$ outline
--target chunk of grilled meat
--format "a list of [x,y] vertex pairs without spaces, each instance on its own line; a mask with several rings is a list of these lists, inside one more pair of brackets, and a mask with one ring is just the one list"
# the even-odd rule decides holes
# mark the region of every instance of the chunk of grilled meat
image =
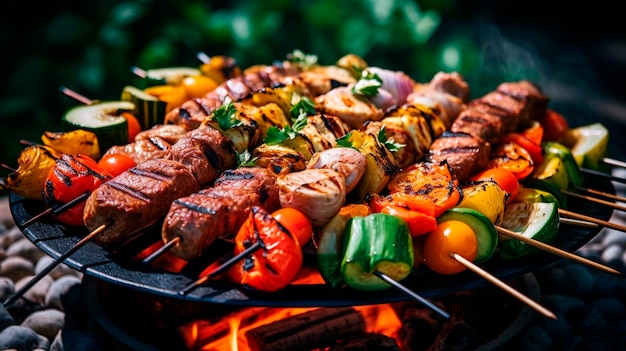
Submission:
[[176,199],[199,190],[199,184],[187,166],[179,162],[166,159],[154,159],[143,162],[112,179],[104,183],[93,192],[86,201],[83,217],[86,228],[91,231],[102,225],[106,225],[106,229],[93,240],[97,243],[106,246],[122,244],[130,240],[142,229],[155,223],[166,214],[172,201]]
[[171,144],[175,143],[183,137],[185,136],[188,130],[182,126],[178,125],[168,124],[159,124],[147,129],[142,131],[137,134],[134,141],[145,139],[149,139],[154,137],[158,137],[162,139]]
[[515,82],[506,82],[502,83],[497,87],[496,91],[507,95],[523,103],[524,105],[520,125],[521,128],[529,127],[530,121],[540,118],[545,112],[549,103],[549,98],[542,93],[538,86],[527,80],[522,80]]
[[350,127],[354,129],[359,129],[367,121],[380,121],[384,116],[384,111],[378,107],[369,99],[356,96],[352,93],[352,85],[348,86],[340,87],[333,89],[327,93],[316,97],[315,101],[318,112],[336,116],[340,118]]
[[486,111],[474,108],[469,108],[461,112],[450,128],[451,132],[466,133],[486,141],[493,145],[497,144],[505,133],[507,127],[504,122],[504,118]]
[[289,82],[288,77],[296,75],[301,69],[297,66],[286,64],[278,64],[276,65],[255,67],[247,70],[240,76],[229,79],[222,83],[216,88],[201,98],[196,98],[186,101],[180,106],[167,113],[164,120],[164,124],[174,124],[183,126],[188,130],[196,129],[202,122],[221,106],[227,96],[233,101],[240,101],[252,93],[261,90],[262,88],[285,84]]
[[163,158],[167,156],[172,146],[170,143],[158,136],[151,136],[153,137],[137,139],[129,144],[121,145],[115,145],[109,148],[103,155],[118,154],[123,154],[129,156],[134,160],[136,164],[152,159]]
[[167,158],[182,163],[188,167],[196,178],[201,187],[211,183],[225,170],[237,167],[237,155],[234,149],[231,141],[218,130],[210,126],[203,126],[203,127],[192,130],[183,138],[173,145]]
[[452,95],[459,98],[462,102],[467,103],[470,99],[470,92],[469,85],[462,75],[457,72],[438,72],[432,78],[428,85],[430,89]]
[[446,131],[432,143],[425,157],[425,161],[438,164],[446,160],[457,178],[462,181],[467,179],[486,166],[490,159],[491,149],[491,145],[483,140],[466,133],[458,133]]
[[197,257],[216,239],[220,237],[232,239],[247,217],[252,206],[259,206],[271,213],[280,207],[276,176],[264,168],[255,167],[253,168],[242,168],[225,171],[215,182],[214,186],[175,200],[171,205],[162,226],[162,238],[165,243],[177,237],[182,239],[171,249],[172,253],[184,259],[189,260]]

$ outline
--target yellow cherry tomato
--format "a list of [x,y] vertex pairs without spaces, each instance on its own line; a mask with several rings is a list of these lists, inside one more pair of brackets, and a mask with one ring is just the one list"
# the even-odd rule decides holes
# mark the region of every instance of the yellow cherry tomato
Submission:
[[465,270],[466,267],[453,258],[450,254],[455,253],[472,262],[476,256],[478,245],[476,235],[469,225],[457,220],[449,220],[439,223],[434,231],[428,234],[425,240],[422,253],[425,264],[432,270],[441,274],[455,274]]
[[209,77],[202,75],[196,75],[192,76],[188,76],[183,79],[180,85],[186,90],[187,94],[190,98],[199,98],[204,96],[208,93],[213,90],[218,86],[217,82]]

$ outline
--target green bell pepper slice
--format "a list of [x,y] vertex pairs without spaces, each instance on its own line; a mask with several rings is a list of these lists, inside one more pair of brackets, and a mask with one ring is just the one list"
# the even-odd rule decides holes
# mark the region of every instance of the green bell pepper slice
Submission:
[[413,242],[406,222],[400,218],[392,215],[381,213],[376,213],[363,217],[352,217],[347,224],[344,241],[344,252],[341,264],[341,271],[343,279],[347,286],[358,290],[371,291],[384,290],[393,287],[374,274],[377,271],[382,273],[397,281],[401,281],[412,272],[414,260]]

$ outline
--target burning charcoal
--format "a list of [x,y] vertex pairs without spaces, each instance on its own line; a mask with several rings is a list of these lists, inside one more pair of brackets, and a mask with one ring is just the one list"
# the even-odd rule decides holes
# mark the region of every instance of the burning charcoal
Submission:
[[479,337],[474,329],[464,322],[458,322],[453,324],[448,328],[444,329],[437,337],[435,341],[428,351],[459,351],[472,350],[479,346]]
[[0,349],[5,350],[13,349],[20,350],[29,350],[42,349],[46,350],[49,349],[50,342],[43,336],[39,335],[29,328],[20,326],[10,326],[0,332]]
[[399,351],[401,350],[394,339],[381,334],[369,333],[364,333],[338,342],[334,345],[326,349],[328,351],[367,351],[371,350],[386,351]]
[[402,327],[399,332],[399,336],[405,347],[410,351],[417,351],[426,350],[434,341],[436,337],[443,328],[443,321],[431,310],[416,304],[412,304],[405,309],[401,316],[402,323]]

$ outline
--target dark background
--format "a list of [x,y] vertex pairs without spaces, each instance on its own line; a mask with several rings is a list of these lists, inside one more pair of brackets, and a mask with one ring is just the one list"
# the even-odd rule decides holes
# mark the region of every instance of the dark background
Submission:
[[488,0],[479,1],[337,0],[201,1],[107,0],[103,1],[25,2],[13,2],[11,11],[3,11],[0,27],[4,66],[0,81],[0,162],[13,166],[21,148],[20,139],[39,141],[43,130],[59,131],[62,112],[79,103],[60,93],[59,88],[64,85],[92,99],[119,100],[122,86],[136,82],[129,67],[136,66],[146,69],[173,66],[198,66],[197,53],[233,55],[243,67],[257,63],[268,64],[297,49],[317,55],[321,64],[331,64],[346,53],[358,53],[370,64],[404,71],[419,81],[427,81],[438,71],[459,71],[469,81],[473,97],[478,97],[505,80],[529,79],[538,83],[551,99],[551,107],[564,114],[573,126],[600,121],[612,129],[610,156],[619,158],[624,147],[623,135],[626,124],[626,91],[622,83],[626,73],[626,25],[615,2],[604,0],[576,4],[568,1],[536,1],[512,2]]

